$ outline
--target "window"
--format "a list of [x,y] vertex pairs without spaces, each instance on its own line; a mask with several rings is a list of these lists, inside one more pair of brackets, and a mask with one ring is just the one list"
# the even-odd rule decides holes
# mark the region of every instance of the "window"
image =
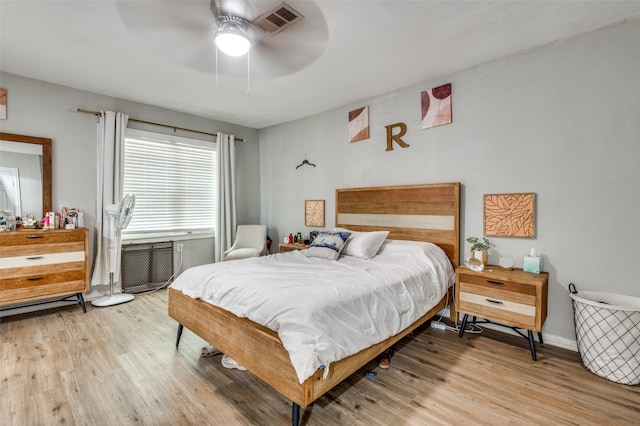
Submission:
[[216,147],[214,142],[190,139],[128,129],[124,146],[124,165],[123,194],[134,194],[136,198],[134,213],[129,225],[123,232],[123,236],[137,236],[194,234],[214,232],[216,216]]

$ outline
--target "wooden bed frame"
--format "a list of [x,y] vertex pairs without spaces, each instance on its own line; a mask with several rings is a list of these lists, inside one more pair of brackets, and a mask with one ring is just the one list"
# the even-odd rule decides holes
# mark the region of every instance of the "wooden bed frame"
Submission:
[[[434,307],[413,324],[398,334],[346,358],[331,364],[327,376],[323,378],[325,371],[320,369],[300,384],[289,357],[276,332],[247,319],[239,317],[225,310],[198,299],[194,299],[170,288],[168,314],[179,323],[176,347],[184,326],[238,362],[261,380],[292,401],[292,424],[298,425],[301,407],[305,407],[312,403],[374,358],[445,308],[451,298],[452,290]],[[455,183],[342,189],[336,190],[336,227],[343,227],[356,231],[389,230],[389,239],[398,239],[433,242],[443,248],[455,266],[459,265],[459,213],[460,183]],[[452,319],[456,316],[453,304],[449,303]]]

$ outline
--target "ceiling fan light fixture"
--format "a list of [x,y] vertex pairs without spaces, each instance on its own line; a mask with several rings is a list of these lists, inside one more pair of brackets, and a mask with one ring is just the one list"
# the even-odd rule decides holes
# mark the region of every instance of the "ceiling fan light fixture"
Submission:
[[242,56],[248,52],[251,46],[251,43],[247,35],[240,26],[233,22],[224,22],[220,29],[216,33],[214,37],[214,41],[218,49],[227,55],[237,57]]

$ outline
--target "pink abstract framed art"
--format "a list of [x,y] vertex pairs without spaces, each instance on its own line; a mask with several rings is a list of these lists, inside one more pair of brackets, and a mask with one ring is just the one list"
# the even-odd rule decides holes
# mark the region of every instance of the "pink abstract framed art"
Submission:
[[422,113],[421,115],[422,129],[425,129],[446,124],[450,124],[452,122],[451,99],[451,83],[450,83],[421,92],[421,101]]
[[349,112],[348,118],[349,122],[349,141],[354,142],[370,138],[369,121],[369,113],[368,106],[366,106]]

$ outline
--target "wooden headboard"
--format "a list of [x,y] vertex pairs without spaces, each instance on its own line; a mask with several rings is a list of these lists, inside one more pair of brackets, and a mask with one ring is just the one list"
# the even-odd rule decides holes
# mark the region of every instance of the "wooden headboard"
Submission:
[[336,226],[358,231],[389,230],[389,239],[421,241],[431,242],[441,247],[447,254],[455,266],[459,266],[460,234],[460,183],[434,184],[336,189]]

